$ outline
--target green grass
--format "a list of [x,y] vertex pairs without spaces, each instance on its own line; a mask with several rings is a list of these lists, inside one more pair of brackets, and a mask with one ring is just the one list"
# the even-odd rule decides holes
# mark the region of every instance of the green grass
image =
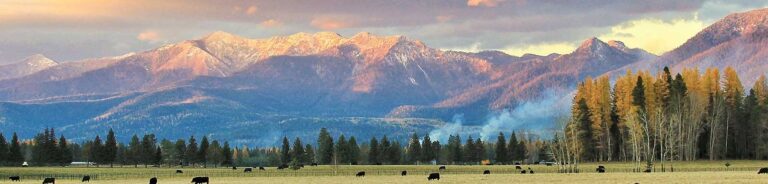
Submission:
[[[401,181],[419,183],[426,181],[426,174],[433,172],[438,172],[438,166],[430,165],[360,166],[325,166],[309,167],[298,170],[279,170],[269,166],[265,172],[254,169],[253,173],[243,173],[242,167],[235,170],[228,168],[145,168],[141,166],[137,168],[130,166],[111,168],[103,166],[99,168],[69,167],[30,167],[26,168],[10,167],[0,167],[0,184],[7,180],[9,176],[20,175],[24,182],[38,183],[45,177],[56,177],[62,183],[78,182],[82,176],[89,175],[94,179],[93,183],[145,183],[150,177],[159,177],[163,183],[188,183],[191,178],[197,176],[208,176],[218,183],[258,183],[262,181],[270,181],[274,183],[295,183],[301,181],[320,183],[358,183],[363,180],[367,183],[397,183]],[[533,175],[522,175],[512,166],[507,165],[481,166],[468,166],[448,165],[447,170],[440,173],[444,179],[441,183],[463,182],[474,183],[492,183],[512,181],[540,183],[546,181],[545,183],[567,183],[571,181],[578,181],[586,183],[593,180],[624,181],[628,183],[635,181],[646,181],[643,183],[660,182],[666,180],[685,183],[691,183],[695,181],[720,183],[734,181],[753,182],[752,179],[768,180],[768,175],[763,176],[755,174],[759,167],[768,167],[768,161],[730,161],[731,165],[728,169],[724,166],[727,161],[705,161],[665,163],[665,168],[667,172],[661,173],[661,164],[657,165],[655,173],[633,173],[634,163],[586,163],[580,165],[582,172],[577,174],[565,174],[557,173],[558,166],[530,165],[522,165],[524,169],[530,168],[537,172]],[[594,168],[598,165],[605,165],[608,169],[608,173],[600,174],[594,173]],[[353,177],[359,171],[366,171],[367,176],[363,178]],[[489,176],[481,176],[482,170],[489,170],[493,173]],[[407,170],[410,176],[404,177],[399,176],[401,170]],[[175,173],[175,169],[181,169],[185,172],[179,175]],[[675,172],[671,172],[670,166],[674,166]],[[708,177],[707,181],[701,180]],[[739,176],[733,180],[733,176]]]

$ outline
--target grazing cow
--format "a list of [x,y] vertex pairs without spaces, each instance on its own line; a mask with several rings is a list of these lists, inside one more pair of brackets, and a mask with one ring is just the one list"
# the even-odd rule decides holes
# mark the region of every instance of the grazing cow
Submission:
[[83,177],[81,182],[90,182],[91,177],[89,176],[85,176]]
[[604,166],[601,165],[597,167],[596,170],[598,173],[605,173],[606,169]]
[[247,173],[252,172],[252,168],[248,167],[250,168],[245,168],[244,171],[244,173]]
[[13,182],[20,182],[20,177],[18,176],[10,176],[9,179],[10,180]]
[[310,167],[311,166],[318,166],[318,164],[316,163],[311,163]]
[[528,170],[529,174],[534,174],[534,171],[529,168],[529,172]]
[[181,170],[176,170],[177,175],[178,174],[182,174],[184,172]]
[[233,166],[232,169],[233,170],[237,170],[237,167]]
[[515,169],[520,170],[522,169],[522,167],[518,165],[519,166],[515,166]]
[[202,183],[208,184],[209,182],[209,178],[207,177],[194,177],[191,182],[191,183],[200,184],[204,184]]
[[522,174],[526,174],[528,172],[526,170],[522,170],[521,173]]
[[356,176],[357,177],[364,177],[365,176],[365,172],[363,171],[361,171],[357,173]]
[[149,180],[149,184],[157,184],[157,179],[158,178],[154,177]]
[[442,171],[446,170],[446,166],[441,166],[440,165],[439,170]]
[[287,164],[283,164],[277,167],[279,168],[276,168],[280,170],[285,169],[289,167]]
[[264,171],[266,169],[263,167],[259,167],[259,171],[260,170]]
[[429,173],[428,180],[440,180],[440,176],[439,173],[431,173],[430,175]]
[[43,182],[41,183],[44,184],[55,184],[55,178],[45,178]]
[[401,176],[407,176],[407,171],[403,170],[405,171],[401,171]]
[[759,168],[758,174],[768,174],[768,168],[761,168],[760,170]]
[[483,175],[489,175],[491,173],[490,170],[485,170],[483,173]]
[[642,172],[649,173],[651,172],[651,169],[649,168],[645,170]]
[[518,165],[518,166],[522,164],[519,162],[515,162],[514,165]]

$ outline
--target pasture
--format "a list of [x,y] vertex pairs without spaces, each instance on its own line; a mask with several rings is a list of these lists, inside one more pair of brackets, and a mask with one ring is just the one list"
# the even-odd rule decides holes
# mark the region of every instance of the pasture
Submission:
[[[427,183],[426,176],[432,172],[438,172],[438,166],[431,165],[363,166],[326,166],[308,167],[298,170],[279,170],[269,166],[266,171],[255,170],[251,173],[243,173],[243,166],[235,170],[228,168],[148,168],[138,167],[108,168],[56,167],[0,168],[0,183],[9,183],[8,177],[19,175],[23,180],[19,184],[40,183],[44,177],[57,177],[57,183],[80,183],[81,176],[88,175],[92,177],[91,183],[107,183],[111,184],[134,183],[146,183],[152,177],[157,177],[160,183],[189,183],[194,176],[211,176],[211,183],[243,184],[248,183]],[[666,172],[660,172],[660,165],[655,173],[642,173],[632,172],[633,163],[606,163],[607,173],[595,173],[596,163],[581,164],[582,172],[574,174],[557,173],[557,166],[531,165],[523,165],[524,170],[530,167],[536,174],[521,174],[512,166],[466,166],[448,165],[446,170],[440,172],[441,180],[432,183],[766,183],[768,176],[755,174],[760,167],[768,167],[768,161],[730,161],[731,166],[726,168],[723,161],[698,161],[696,162],[682,162],[674,163],[675,172],[670,172],[668,162]],[[366,177],[354,177],[358,171],[366,171]],[[490,170],[492,174],[485,176],[481,175],[484,170]],[[402,170],[408,170],[408,176],[399,176]],[[175,169],[182,169],[184,174],[176,174]]]

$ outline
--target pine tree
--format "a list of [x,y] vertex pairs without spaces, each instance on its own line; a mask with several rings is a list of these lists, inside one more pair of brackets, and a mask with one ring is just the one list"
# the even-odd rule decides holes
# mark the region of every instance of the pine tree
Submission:
[[175,150],[176,156],[175,156],[179,161],[179,166],[180,164],[183,168],[184,163],[185,163],[189,162],[186,157],[187,153],[186,149],[187,147],[186,143],[184,139],[178,139],[175,144]]
[[400,142],[398,141],[394,141],[388,150],[388,162],[391,164],[400,164],[400,163],[402,160],[402,147]]
[[448,160],[453,162],[455,163],[462,162],[463,160],[463,156],[461,143],[461,139],[459,135],[450,135],[448,141]]
[[519,151],[517,137],[515,132],[512,132],[511,136],[510,137],[508,149],[509,156],[511,160],[511,161],[516,162],[521,160],[521,156],[519,154],[518,149]]
[[103,147],[104,147],[101,139],[100,136],[97,135],[94,140],[91,147],[90,152],[91,159],[89,160],[95,161],[97,165],[97,167],[101,164],[103,164],[104,160]]
[[126,153],[126,158],[129,163],[133,163],[134,167],[138,167],[140,160],[142,149],[140,141],[137,135],[135,134],[134,134],[131,139],[129,143],[129,149]]
[[114,131],[110,129],[103,149],[104,159],[103,157],[105,163],[109,163],[110,167],[113,167],[113,162],[114,162],[116,158],[117,148],[117,142]]
[[381,143],[379,147],[381,153],[379,156],[379,161],[390,164],[392,164],[390,161],[394,159],[390,157],[393,155],[391,154],[392,150],[392,146],[386,135],[384,135],[381,139]]
[[422,156],[422,150],[418,135],[415,133],[413,133],[408,145],[407,154],[408,155],[407,160],[410,164],[416,164]]
[[345,136],[343,135],[344,134],[340,135],[337,142],[335,146],[336,159],[338,159],[338,162],[344,164],[348,164],[350,163],[349,159],[349,155],[347,143]]
[[21,147],[20,142],[18,138],[17,133],[14,132],[12,137],[11,144],[9,150],[9,158],[8,158],[10,165],[16,166],[20,165],[24,162],[24,158],[21,151]]
[[471,135],[467,138],[466,142],[463,147],[463,151],[464,161],[467,162],[472,162],[476,163],[478,161],[476,157],[475,150],[476,152],[476,147],[474,143],[474,140]]
[[317,155],[319,164],[330,164],[333,158],[334,145],[333,140],[326,128],[322,128],[319,134],[318,141],[318,150]]
[[475,149],[474,151],[476,160],[479,162],[485,159],[486,157],[485,143],[479,138],[478,137],[475,141],[474,146],[475,144]]
[[298,163],[299,164],[307,164],[307,160],[309,160],[306,158],[304,146],[301,141],[300,138],[296,137],[293,143],[293,147],[290,154],[292,158],[296,158],[295,159]]
[[203,136],[202,140],[201,141],[199,149],[197,155],[198,160],[199,158],[199,162],[202,162],[204,167],[207,167],[208,157],[208,149],[210,148],[210,144],[208,139],[207,136]]
[[495,146],[495,157],[496,162],[501,163],[507,163],[508,159],[508,154],[509,152],[507,148],[507,144],[505,136],[502,132],[499,132]]
[[66,138],[62,135],[61,135],[58,144],[59,142],[58,148],[60,157],[59,160],[60,165],[64,166],[70,164],[73,160],[72,155],[73,155],[72,151],[68,145]]
[[436,158],[435,153],[432,148],[432,143],[430,138],[429,135],[425,135],[423,139],[421,149],[422,147],[422,154],[421,161],[427,163],[425,162],[429,162],[435,159]]
[[380,163],[379,156],[380,158],[380,147],[377,139],[375,138],[377,137],[372,137],[370,141],[369,142],[370,145],[368,157],[368,163],[371,164],[376,164]]
[[223,161],[221,164],[222,165],[229,166],[233,166],[233,154],[229,144],[226,140],[222,149]]
[[290,145],[289,141],[287,137],[283,137],[282,142],[282,146],[280,152],[281,152],[280,156],[281,162],[281,164],[287,164],[292,160],[291,158],[290,149]]
[[348,158],[351,162],[351,163],[355,165],[357,164],[359,159],[360,159],[360,149],[359,145],[358,145],[355,137],[353,136],[351,136],[348,142],[347,142]]
[[194,164],[198,162],[199,160],[197,157],[198,147],[196,139],[195,140],[194,136],[191,136],[188,142],[186,150],[185,157],[187,159],[188,163],[191,163],[194,167]]
[[4,166],[8,163],[10,162],[9,151],[9,146],[7,141],[6,140],[6,139],[2,133],[0,133],[0,166]]

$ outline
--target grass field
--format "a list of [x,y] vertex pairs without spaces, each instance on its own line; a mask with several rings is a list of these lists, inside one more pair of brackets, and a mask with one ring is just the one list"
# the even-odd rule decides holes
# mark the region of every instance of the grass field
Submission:
[[[433,172],[438,172],[437,166],[419,166],[401,165],[399,166],[328,166],[308,167],[298,170],[277,170],[273,167],[263,171],[256,170],[252,173],[243,173],[241,168],[235,171],[230,168],[183,168],[184,174],[175,174],[175,170],[180,168],[135,168],[131,167],[117,168],[34,167],[26,168],[0,168],[0,183],[9,183],[8,176],[22,176],[22,182],[15,183],[40,183],[43,177],[57,177],[57,183],[80,183],[79,179],[84,175],[89,175],[93,178],[91,183],[107,183],[112,184],[133,183],[146,183],[150,177],[157,177],[161,183],[189,183],[192,177],[199,176],[210,176],[212,183],[230,183],[234,184],[257,183],[427,183],[426,174]],[[665,164],[667,172],[660,172],[660,165],[657,166],[655,173],[632,173],[633,163],[610,163],[604,164],[608,169],[608,173],[594,173],[594,168],[598,163],[581,164],[582,172],[577,174],[557,174],[557,166],[529,165],[524,165],[523,168],[532,168],[537,174],[521,174],[512,166],[459,166],[449,165],[447,170],[441,172],[441,180],[432,182],[443,183],[764,183],[768,182],[768,175],[756,175],[757,168],[768,166],[768,161],[730,161],[731,165],[728,169],[724,165],[725,161],[699,161],[695,162],[682,162],[674,163],[675,172],[670,172],[669,164]],[[353,177],[357,171],[366,171],[367,176],[363,178]],[[486,169],[492,171],[492,175],[482,176],[482,171]],[[401,170],[407,170],[410,174],[404,177],[399,175]]]

